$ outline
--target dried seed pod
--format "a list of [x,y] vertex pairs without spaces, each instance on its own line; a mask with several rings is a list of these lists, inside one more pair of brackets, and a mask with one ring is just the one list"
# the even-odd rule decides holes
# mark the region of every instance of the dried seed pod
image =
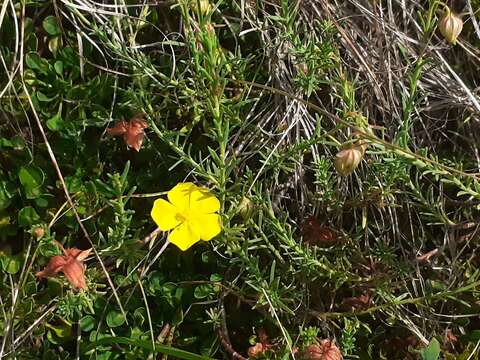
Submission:
[[344,149],[337,153],[334,160],[334,164],[335,168],[340,175],[345,176],[350,175],[356,168],[359,164],[363,158],[365,151],[366,147],[362,144],[350,148]]
[[461,32],[463,28],[463,21],[460,15],[452,12],[448,7],[439,22],[438,27],[441,33],[448,43],[455,45],[457,39]]

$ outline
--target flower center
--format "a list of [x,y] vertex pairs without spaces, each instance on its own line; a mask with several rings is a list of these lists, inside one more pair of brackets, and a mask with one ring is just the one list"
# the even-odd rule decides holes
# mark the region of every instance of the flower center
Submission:
[[177,212],[175,215],[175,219],[180,222],[185,222],[187,220],[188,214]]

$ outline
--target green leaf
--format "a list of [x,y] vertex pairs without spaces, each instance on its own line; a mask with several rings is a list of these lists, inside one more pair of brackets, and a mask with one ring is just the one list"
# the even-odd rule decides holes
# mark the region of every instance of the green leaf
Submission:
[[13,148],[19,150],[23,149],[24,145],[25,145],[23,139],[19,136],[15,136],[10,139],[4,138],[0,138],[0,147],[11,148]]
[[203,299],[208,297],[213,294],[214,294],[214,291],[212,290],[212,286],[208,285],[199,285],[201,286],[197,286],[194,291],[194,297],[197,299]]
[[438,360],[440,355],[440,344],[437,339],[433,338],[430,342],[428,346],[420,351],[420,354],[422,358],[422,360]]
[[113,358],[113,352],[111,351],[102,351],[102,352],[96,355],[95,359],[98,360],[109,360]]
[[25,190],[25,193],[28,199],[32,199],[36,198],[41,194],[40,189],[43,183],[44,179],[44,175],[41,169],[35,166],[25,166],[21,167],[18,174],[20,182]]
[[2,255],[1,257],[0,255],[0,260],[2,267],[3,271],[4,271],[10,274],[15,274],[20,270],[22,262],[22,259],[20,255]]
[[61,39],[60,35],[49,40],[48,45],[48,47],[52,54],[56,55],[59,49],[63,45],[62,38]]
[[48,205],[48,201],[47,199],[43,197],[38,197],[40,198],[35,199],[35,204],[37,207],[46,208]]
[[32,52],[33,53],[28,53],[25,58],[26,63],[28,67],[34,70],[37,70],[42,73],[45,74],[48,72],[49,68],[48,62],[37,54]]
[[109,312],[106,317],[106,322],[108,326],[112,328],[120,326],[125,322],[125,319],[121,312],[113,310]]
[[23,227],[29,227],[34,224],[38,223],[40,221],[40,217],[34,208],[30,206],[28,206],[21,209],[18,214],[18,224]]
[[64,127],[65,124],[60,114],[57,114],[52,117],[53,118],[48,119],[46,123],[48,128],[52,131],[61,131]]
[[63,62],[59,60],[54,63],[54,68],[57,74],[57,75],[62,76],[64,71],[64,69]]
[[71,340],[73,335],[72,330],[72,328],[70,324],[53,325],[47,323],[46,326],[49,329],[47,333],[47,338],[51,343],[56,344],[61,344],[67,342]]
[[53,101],[56,97],[56,96],[50,98],[46,96],[46,95],[39,91],[36,92],[36,96],[38,100],[38,101],[45,102],[49,102]]
[[52,330],[53,330],[54,334],[60,338],[64,338],[69,337],[72,335],[72,328],[69,324],[53,325],[52,325],[48,323],[45,325]]
[[91,350],[101,345],[123,344],[126,345],[140,347],[149,351],[154,351],[171,356],[175,358],[186,360],[213,360],[212,358],[205,356],[199,355],[169,346],[155,344],[154,350],[152,347],[152,343],[150,341],[146,341],[137,339],[132,339],[124,337],[103,337],[102,339],[98,339],[82,349],[84,354]]
[[13,146],[12,142],[8,139],[4,138],[0,138],[0,147],[5,147],[12,148]]
[[462,336],[462,340],[466,342],[468,341],[474,343],[480,340],[480,330],[473,330],[466,334],[467,335]]
[[14,195],[9,191],[7,182],[3,181],[0,181],[0,210],[2,210],[8,207],[11,203],[11,199]]
[[134,312],[133,316],[136,324],[141,325],[144,323],[146,316],[146,310],[143,308],[137,308]]
[[94,317],[90,315],[86,315],[80,320],[79,324],[82,331],[87,332],[91,331],[95,326],[95,319]]
[[43,21],[43,27],[48,34],[54,36],[60,35],[62,32],[57,20],[54,16],[47,16]]
[[27,52],[34,51],[34,52],[38,50],[38,39],[36,34],[32,32],[25,36],[25,44],[24,46]]

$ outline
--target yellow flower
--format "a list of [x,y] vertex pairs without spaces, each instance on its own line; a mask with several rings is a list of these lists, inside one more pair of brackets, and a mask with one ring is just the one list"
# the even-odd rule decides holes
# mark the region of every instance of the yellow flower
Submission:
[[192,183],[179,183],[167,193],[168,201],[161,199],[156,200],[152,209],[151,216],[161,231],[167,231],[172,230],[167,239],[184,251],[200,240],[209,241],[221,232],[221,223],[220,216],[216,213],[220,208],[220,203],[218,199],[205,188],[199,187]]

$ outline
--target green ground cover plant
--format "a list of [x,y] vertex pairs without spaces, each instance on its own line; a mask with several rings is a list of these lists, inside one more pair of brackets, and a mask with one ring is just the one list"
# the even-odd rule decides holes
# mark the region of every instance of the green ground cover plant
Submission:
[[[479,126],[480,4],[479,0],[156,0],[152,1],[36,0],[5,0],[0,5],[0,359],[322,359],[443,359],[478,360],[480,356],[480,183]],[[180,187],[194,200],[184,207],[171,191]]]

